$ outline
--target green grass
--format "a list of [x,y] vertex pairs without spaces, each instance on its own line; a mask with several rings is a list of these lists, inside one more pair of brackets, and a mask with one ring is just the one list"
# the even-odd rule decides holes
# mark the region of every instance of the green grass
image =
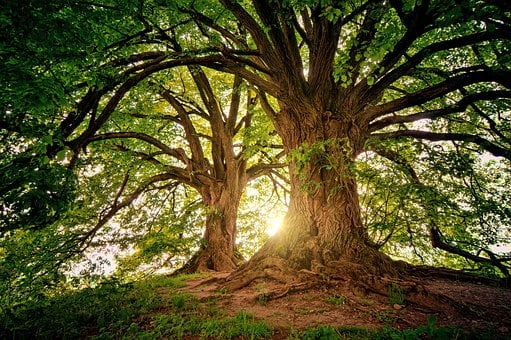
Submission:
[[[214,301],[202,304],[192,295],[177,291],[177,288],[185,286],[183,280],[194,276],[185,276],[174,278],[163,276],[157,276],[146,280],[130,284],[124,284],[114,281],[102,284],[97,287],[63,293],[53,297],[41,297],[37,300],[9,311],[0,310],[0,338],[12,339],[17,338],[64,338],[68,339],[89,337],[99,339],[125,338],[132,339],[179,339],[191,334],[205,338],[229,339],[235,337],[254,339],[272,336],[272,328],[262,321],[256,320],[254,316],[242,311],[229,318],[217,308]],[[158,292],[158,288],[164,288],[164,294]]]
[[392,283],[388,288],[388,293],[389,303],[392,305],[396,304],[401,305],[405,305],[405,293],[403,288],[396,284]]
[[[184,286],[183,280],[191,276],[173,278],[158,276],[151,279],[130,284],[124,284],[114,281],[101,284],[97,287],[65,292],[51,297],[40,297],[31,302],[8,311],[0,308],[0,338],[13,339],[41,338],[48,339],[58,338],[71,339],[81,338],[104,339],[180,339],[190,337],[208,339],[250,339],[271,338],[274,332],[269,324],[244,311],[240,311],[233,316],[229,316],[218,307],[217,300],[199,301],[195,296],[178,291],[177,288]],[[452,339],[475,338],[466,336],[458,329],[450,327],[436,327],[436,321],[433,317],[426,325],[414,329],[396,330],[389,327],[374,331],[362,328],[344,327],[335,328],[328,325],[321,325],[301,331],[289,329],[289,339],[419,339],[423,338],[440,339]],[[341,297],[332,297],[324,300],[337,306],[345,300]],[[297,310],[298,314],[308,315],[313,311],[305,310]]]
[[492,339],[492,335],[488,334],[472,333],[465,333],[460,329],[456,327],[440,326],[436,326],[436,317],[432,316],[428,320],[427,324],[416,328],[399,330],[388,327],[381,329],[370,330],[362,327],[348,327],[344,326],[335,328],[329,325],[318,325],[313,328],[308,328],[302,333],[295,331],[290,334],[289,340],[300,339],[311,340],[315,339],[328,340],[347,339],[370,340],[404,340],[427,339],[447,340],[454,339],[474,339],[487,340]]
[[342,305],[345,303],[346,299],[344,296],[330,296],[332,297],[328,297],[323,300],[324,302],[335,305]]

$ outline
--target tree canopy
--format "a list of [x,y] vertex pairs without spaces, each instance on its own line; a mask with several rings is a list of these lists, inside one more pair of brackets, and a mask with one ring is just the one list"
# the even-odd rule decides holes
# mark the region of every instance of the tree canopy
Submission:
[[[510,243],[511,205],[509,195],[511,148],[511,8],[505,1],[404,0],[302,1],[208,1],[70,1],[6,1],[1,8],[1,131],[2,207],[0,224],[2,267],[11,269],[20,246],[33,238],[47,245],[38,247],[55,269],[88,247],[100,231],[116,214],[125,226],[127,240],[130,228],[141,246],[149,244],[153,231],[166,224],[176,225],[157,249],[162,252],[185,253],[192,243],[201,248],[195,203],[202,200],[204,224],[219,220],[217,242],[231,252],[230,259],[207,260],[202,268],[235,269],[237,207],[249,179],[269,175],[258,188],[261,196],[289,190],[289,209],[278,234],[270,238],[253,258],[230,276],[231,287],[240,287],[259,277],[311,280],[302,273],[342,275],[359,281],[362,273],[378,276],[407,275],[414,267],[394,260],[389,255],[417,264],[434,264],[474,270],[495,276],[509,277],[511,257],[496,246]],[[114,222],[103,233],[119,236]],[[285,153],[288,173],[279,170]],[[46,257],[59,253],[53,262]]]

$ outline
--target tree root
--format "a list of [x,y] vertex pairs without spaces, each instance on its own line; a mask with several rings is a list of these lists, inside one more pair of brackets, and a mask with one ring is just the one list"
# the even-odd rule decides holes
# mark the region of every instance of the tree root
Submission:
[[[413,267],[400,262],[396,262],[396,267],[389,270],[389,274],[380,275],[378,271],[373,271],[358,263],[347,261],[333,261],[324,265],[314,265],[309,269],[294,269],[286,259],[276,256],[269,256],[250,261],[232,273],[225,279],[223,288],[232,291],[244,288],[260,280],[271,281],[281,285],[273,288],[268,291],[259,291],[255,298],[258,302],[275,300],[298,292],[302,292],[322,286],[338,289],[341,285],[355,296],[364,296],[368,294],[374,294],[385,297],[402,299],[402,303],[426,310],[430,313],[441,313],[447,305],[461,315],[465,314],[477,318],[482,317],[481,312],[465,301],[458,301],[454,298],[428,287],[428,281],[436,279],[444,280],[449,279],[455,279],[459,281],[495,284],[494,280],[490,281],[465,273],[451,270],[426,267]],[[392,263],[384,262],[385,266],[392,266]],[[353,305],[357,305],[356,298]]]
[[316,287],[323,284],[319,280],[314,282],[305,282],[286,286],[280,289],[269,291],[271,292],[262,292],[257,295],[257,300],[260,301],[262,300],[267,301],[276,300],[291,294],[308,290]]
[[234,272],[226,279],[226,283],[224,287],[230,290],[237,290],[247,286],[257,279],[271,279],[283,283],[288,283],[291,281],[295,281],[291,278],[296,277],[296,272],[287,266],[285,260],[277,257],[268,257],[263,259],[257,264],[256,268],[253,267],[250,262],[247,263]]
[[209,250],[205,248],[201,248],[180,268],[174,271],[171,275],[176,276],[182,274],[190,274],[202,272],[229,272],[236,269],[239,265],[245,261],[241,254],[235,251],[233,257],[225,257],[222,261],[218,261],[218,263],[212,263],[212,258],[213,254]]
[[455,281],[474,283],[478,283],[505,288],[511,288],[511,280],[508,278],[492,278],[484,277],[458,270],[446,268],[442,268],[427,266],[414,266],[408,265],[405,272],[410,276],[421,277],[445,279]]

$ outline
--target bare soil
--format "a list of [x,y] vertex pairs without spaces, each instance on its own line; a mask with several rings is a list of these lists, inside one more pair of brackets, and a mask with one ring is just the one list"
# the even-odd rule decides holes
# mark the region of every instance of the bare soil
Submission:
[[[365,290],[353,289],[348,282],[340,281],[325,282],[306,289],[286,292],[282,290],[283,284],[267,279],[254,281],[246,287],[230,292],[222,288],[225,279],[230,273],[213,273],[208,277],[186,281],[189,285],[180,289],[196,296],[200,301],[209,301],[214,299],[221,309],[232,315],[239,311],[245,311],[272,325],[275,330],[274,339],[286,339],[292,329],[299,331],[320,325],[373,328],[392,327],[396,329],[414,328],[426,324],[429,317],[436,316],[438,326],[457,326],[474,333],[489,334],[496,339],[511,339],[511,289],[495,287],[483,284],[460,282],[445,279],[413,278],[420,288],[413,293],[395,294],[391,297],[378,294]],[[394,303],[401,297],[405,300],[400,304]],[[276,291],[282,292],[275,296]]]

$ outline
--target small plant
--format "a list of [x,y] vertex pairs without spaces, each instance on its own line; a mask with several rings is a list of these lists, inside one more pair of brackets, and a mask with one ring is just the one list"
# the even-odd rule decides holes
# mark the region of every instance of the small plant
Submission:
[[287,340],[297,340],[302,339],[301,334],[298,330],[293,327],[291,327],[289,331],[289,336],[288,334]]
[[265,306],[267,302],[269,295],[264,285],[263,286],[259,286],[255,288],[258,293],[257,299],[260,305]]
[[223,287],[221,288],[216,291],[218,295],[222,296],[227,294],[228,293],[227,288]]
[[336,340],[340,338],[340,334],[331,326],[321,326],[319,327],[314,329],[308,328],[302,335],[302,339],[307,340],[319,339],[330,340]]
[[313,313],[314,312],[310,310],[305,308],[300,308],[296,310],[296,313],[300,315],[308,315]]
[[396,319],[397,318],[393,315],[387,312],[376,312],[372,313],[372,315],[375,319],[386,324],[393,324]]
[[372,304],[375,303],[371,300],[367,298],[359,298],[358,301],[361,305],[368,306],[374,305]]
[[211,317],[218,317],[220,314],[220,309],[218,305],[218,300],[216,299],[212,299],[207,302],[207,307],[208,315]]
[[371,331],[366,328],[355,326],[342,326],[338,328],[337,327],[337,331],[340,336],[341,339],[370,339],[371,337]]
[[197,305],[197,303],[196,299],[193,295],[181,293],[176,293],[171,296],[170,301],[171,304],[176,310],[181,311],[188,310],[188,311],[196,309]]
[[201,326],[201,330],[200,334],[201,338],[216,338],[220,339],[243,338],[255,339],[271,337],[273,333],[272,328],[263,321],[257,321],[253,315],[243,311],[241,311],[234,315],[235,316],[230,318],[214,319],[204,321]]
[[405,294],[403,288],[396,284],[392,283],[388,288],[388,295],[390,304],[393,305],[397,304],[400,305],[404,305],[405,303]]
[[267,302],[268,294],[264,292],[258,294],[258,301],[260,305],[265,306]]
[[346,299],[344,296],[336,295],[334,296],[325,298],[323,301],[330,304],[337,305],[342,305],[345,303]]

